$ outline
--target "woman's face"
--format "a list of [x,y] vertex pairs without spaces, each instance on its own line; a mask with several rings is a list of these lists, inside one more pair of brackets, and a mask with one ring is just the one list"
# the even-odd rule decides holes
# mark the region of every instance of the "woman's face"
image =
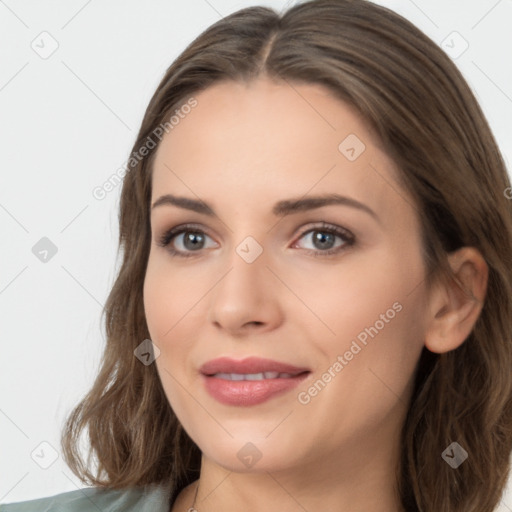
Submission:
[[[163,200],[151,209],[152,240],[144,287],[144,306],[151,339],[161,352],[155,363],[168,400],[184,428],[209,461],[234,471],[284,470],[304,464],[326,467],[348,459],[353,467],[389,457],[398,442],[398,433],[406,414],[414,370],[423,346],[427,305],[418,216],[411,197],[397,185],[394,163],[377,147],[378,142],[354,111],[319,85],[278,84],[262,79],[247,85],[231,82],[217,84],[195,96],[197,103],[162,139],[154,164],[151,206],[166,194],[180,199],[181,205]],[[183,228],[164,248],[158,243],[171,228]],[[229,358],[228,364],[202,366],[219,358]],[[244,365],[239,362],[249,358],[273,360]]]

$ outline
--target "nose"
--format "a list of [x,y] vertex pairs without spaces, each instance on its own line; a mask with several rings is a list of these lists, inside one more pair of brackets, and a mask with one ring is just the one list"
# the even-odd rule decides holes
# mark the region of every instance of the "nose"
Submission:
[[229,268],[223,275],[211,291],[209,312],[210,320],[218,330],[222,330],[233,336],[243,336],[256,330],[260,333],[272,330],[279,326],[282,321],[282,308],[279,300],[280,288],[280,283],[268,266],[264,251],[255,261],[248,263],[235,252],[229,263]]

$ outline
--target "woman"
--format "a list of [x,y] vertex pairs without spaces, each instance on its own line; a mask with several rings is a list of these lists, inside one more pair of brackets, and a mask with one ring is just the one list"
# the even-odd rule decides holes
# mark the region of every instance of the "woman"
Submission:
[[[120,241],[124,260],[106,306],[107,344],[102,368],[92,389],[70,416],[61,440],[68,465],[84,483],[95,487],[20,504],[3,505],[2,510],[156,510],[334,510],[490,512],[498,505],[508,477],[512,435],[511,273],[512,223],[507,170],[484,116],[461,74],[442,50],[409,22],[387,9],[362,0],[314,0],[292,7],[280,17],[271,9],[257,7],[241,10],[219,21],[194,40],[169,68],[149,104],[124,179],[120,209]],[[78,441],[86,428],[91,446],[87,462],[81,458]]]

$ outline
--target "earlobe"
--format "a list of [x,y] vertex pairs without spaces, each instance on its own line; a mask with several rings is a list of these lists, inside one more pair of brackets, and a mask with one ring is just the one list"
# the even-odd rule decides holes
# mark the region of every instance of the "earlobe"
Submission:
[[480,252],[472,247],[464,247],[448,255],[448,260],[453,273],[453,278],[448,282],[439,282],[433,287],[429,301],[430,308],[425,337],[425,347],[432,352],[443,353],[456,349],[465,341],[470,334],[482,310],[487,288],[488,276],[488,267]]

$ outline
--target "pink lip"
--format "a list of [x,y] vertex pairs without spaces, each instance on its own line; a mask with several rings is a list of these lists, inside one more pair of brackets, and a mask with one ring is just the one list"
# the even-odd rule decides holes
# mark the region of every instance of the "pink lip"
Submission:
[[308,368],[298,367],[288,364],[279,362],[274,360],[255,357],[249,357],[242,360],[237,360],[227,357],[221,357],[207,362],[201,366],[200,371],[203,374],[209,376],[219,373],[260,373],[268,371],[272,371],[284,373],[298,374],[309,370]]
[[[279,394],[289,391],[295,387],[308,376],[311,370],[272,360],[252,357],[241,360],[236,360],[226,357],[222,357],[208,362],[201,366],[200,370],[206,389],[211,396],[221,403],[228,405],[241,406],[248,406],[260,404]],[[214,374],[221,373],[236,373],[241,374],[270,372],[289,373],[294,376],[287,378],[277,378],[254,381],[233,381],[215,377]]]

